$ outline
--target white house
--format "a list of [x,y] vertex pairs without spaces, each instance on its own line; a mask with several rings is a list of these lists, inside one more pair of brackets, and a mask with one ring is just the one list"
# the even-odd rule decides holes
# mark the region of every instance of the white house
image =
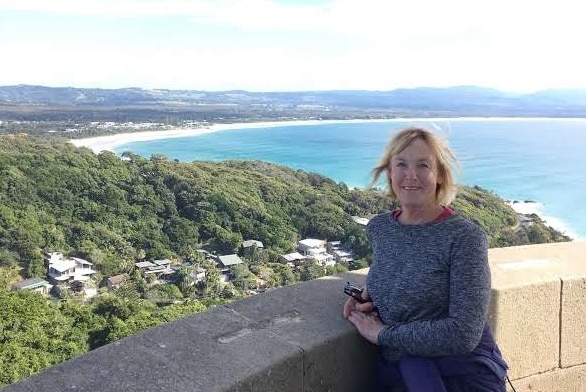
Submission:
[[330,254],[326,252],[326,241],[315,239],[308,238],[303,240],[299,241],[298,245],[298,249],[299,253],[308,258],[316,259],[320,264],[325,265],[334,265],[335,263],[334,257]]
[[321,240],[317,239],[308,238],[302,240],[298,242],[298,249],[299,253],[305,256],[309,256],[317,254],[326,252],[326,241]]
[[345,262],[350,262],[354,260],[353,257],[353,253],[349,252],[339,249],[340,250],[335,250],[332,252],[336,262],[338,263]]
[[84,282],[90,279],[91,275],[97,272],[92,268],[93,264],[86,260],[74,257],[69,258],[65,258],[62,253],[58,252],[48,253],[48,276],[58,284],[74,282]]

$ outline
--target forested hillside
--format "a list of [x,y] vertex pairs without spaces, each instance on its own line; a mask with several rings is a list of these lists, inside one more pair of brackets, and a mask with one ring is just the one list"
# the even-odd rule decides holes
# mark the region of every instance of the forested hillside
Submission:
[[[25,137],[1,137],[0,142],[0,248],[4,253],[13,252],[13,259],[25,267],[25,277],[44,276],[43,251],[60,251],[85,258],[97,265],[103,274],[110,275],[124,271],[138,259],[190,257],[197,248],[203,247],[225,253],[236,252],[244,239],[261,240],[273,255],[292,251],[298,238],[309,237],[346,241],[361,256],[368,255],[363,230],[351,219],[352,215],[367,217],[391,207],[378,192],[350,189],[323,176],[257,161],[212,163],[206,162],[180,163],[158,155],[147,159],[128,153],[121,159],[111,152],[95,154],[90,150],[59,142],[38,140]],[[541,227],[540,236],[510,230],[518,225],[516,214],[496,195],[476,187],[464,188],[454,204],[455,208],[482,226],[489,235],[491,246],[500,246],[560,240],[559,233]]]
[[[370,255],[363,227],[354,222],[352,216],[368,217],[383,210],[392,208],[378,191],[350,189],[323,176],[262,162],[176,162],[161,156],[145,158],[127,153],[121,158],[107,151],[97,155],[88,149],[75,147],[64,142],[0,136],[0,321],[0,385],[13,382],[49,366],[139,331],[241,295],[260,281],[268,288],[367,265]],[[101,293],[85,305],[71,297],[54,304],[37,294],[9,291],[12,284],[27,277],[46,277],[45,253],[57,251],[91,261],[98,272],[96,280],[100,285],[108,277],[122,273],[132,276],[131,283],[113,293]],[[563,236],[539,222],[520,227],[516,213],[497,196],[479,188],[464,188],[454,204],[456,209],[486,229],[492,246],[566,240]],[[310,263],[297,271],[279,261],[279,255],[293,251],[297,240],[308,237],[343,241],[356,255],[356,263],[326,269]],[[198,286],[189,285],[181,270],[173,284],[153,286],[136,274],[135,262],[167,257],[175,262],[201,262],[208,272],[207,280]],[[240,252],[242,240],[261,240],[266,251],[233,268],[233,281],[225,286],[218,285],[214,266],[207,265],[196,250],[203,249],[223,254]]]

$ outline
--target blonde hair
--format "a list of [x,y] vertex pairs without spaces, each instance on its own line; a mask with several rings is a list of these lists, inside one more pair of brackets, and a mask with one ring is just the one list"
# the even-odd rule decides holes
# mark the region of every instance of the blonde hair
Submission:
[[430,131],[422,127],[408,127],[394,135],[388,144],[378,166],[372,170],[373,179],[370,185],[371,187],[375,185],[383,172],[387,173],[387,195],[393,202],[397,201],[397,196],[392,188],[391,179],[388,175],[387,170],[390,166],[392,158],[403,151],[410,143],[417,139],[423,140],[431,150],[436,160],[438,177],[442,182],[437,184],[436,193],[436,201],[443,206],[448,206],[455,197],[458,189],[453,174],[453,169],[458,168],[458,163],[455,156],[445,141]]

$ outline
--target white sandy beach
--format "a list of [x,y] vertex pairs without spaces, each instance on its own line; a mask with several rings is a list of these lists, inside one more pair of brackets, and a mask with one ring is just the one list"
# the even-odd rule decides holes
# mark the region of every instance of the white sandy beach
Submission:
[[[377,119],[333,120],[301,120],[245,123],[215,124],[201,128],[179,128],[156,131],[139,131],[131,133],[123,133],[111,135],[79,139],[71,139],[70,142],[76,146],[81,147],[88,147],[97,153],[104,150],[111,151],[122,145],[134,142],[195,136],[219,131],[243,129],[256,128],[269,128],[281,126],[291,126],[346,123],[383,122],[425,123],[463,121],[494,121],[505,120],[509,121],[518,120],[533,120],[537,121],[548,120],[553,120],[550,118],[513,118],[491,117],[459,117],[457,118],[411,118]],[[570,119],[558,118],[560,121],[577,119]],[[441,123],[439,128],[442,128]]]
[[134,142],[186,137],[197,136],[214,132],[230,130],[257,128],[269,128],[283,126],[294,126],[341,123],[356,122],[389,121],[392,120],[300,120],[298,121],[286,121],[264,122],[245,123],[215,124],[201,128],[178,128],[166,130],[154,131],[139,131],[131,133],[123,133],[111,135],[79,139],[72,139],[68,141],[78,147],[88,147],[97,153],[101,151],[113,151],[119,146]]

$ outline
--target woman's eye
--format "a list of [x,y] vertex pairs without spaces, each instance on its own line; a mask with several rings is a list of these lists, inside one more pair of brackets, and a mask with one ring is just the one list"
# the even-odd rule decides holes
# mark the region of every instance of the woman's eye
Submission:
[[406,167],[406,164],[403,162],[399,162],[395,165],[398,167],[402,167],[400,168],[405,167]]
[[419,166],[419,168],[429,169],[430,165],[429,167],[429,164],[425,163],[421,163],[417,166]]

